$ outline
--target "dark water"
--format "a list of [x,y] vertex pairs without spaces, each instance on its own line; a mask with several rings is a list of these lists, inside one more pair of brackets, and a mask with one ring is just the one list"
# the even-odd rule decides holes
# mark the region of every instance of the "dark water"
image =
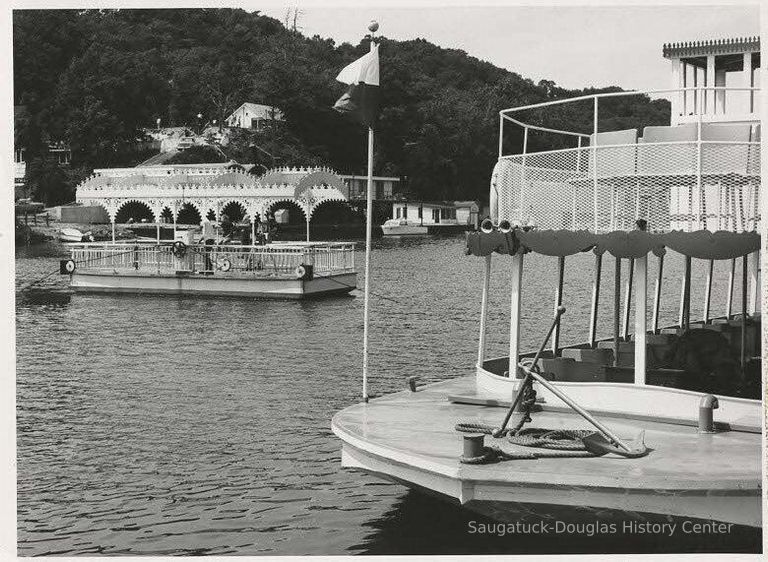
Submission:
[[[17,303],[18,554],[377,554],[678,551],[683,550],[746,551],[758,549],[760,533],[738,528],[728,535],[641,539],[474,535],[467,532],[468,522],[483,520],[454,506],[364,474],[340,469],[339,444],[329,429],[332,413],[359,400],[363,298],[357,290],[351,297],[302,302],[144,296],[75,296],[65,304]],[[406,377],[417,373],[425,383],[470,373],[475,360],[483,260],[464,256],[462,238],[377,241],[374,256],[371,338],[370,389],[377,394],[404,388]],[[523,349],[537,345],[551,316],[555,259],[528,255],[524,278]],[[593,255],[568,259],[565,294],[568,311],[564,328],[564,343],[584,340]],[[495,261],[490,319],[490,355],[504,355],[507,345],[509,264],[504,258]],[[62,248],[51,245],[17,250],[17,288],[58,268]],[[674,321],[679,294],[679,260],[667,259],[663,322]],[[604,319],[612,303],[612,258],[604,262]],[[719,285],[713,293],[716,314],[725,304],[724,290]],[[66,279],[53,275],[43,284],[64,286]],[[702,288],[701,275],[694,282],[694,292]],[[605,336],[613,329],[609,320],[603,326]]]

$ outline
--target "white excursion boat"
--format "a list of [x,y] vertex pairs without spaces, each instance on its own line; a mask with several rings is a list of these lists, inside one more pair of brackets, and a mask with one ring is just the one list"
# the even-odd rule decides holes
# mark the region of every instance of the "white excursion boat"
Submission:
[[405,219],[389,219],[382,224],[382,231],[384,236],[401,236],[422,235],[426,235],[430,232],[427,226],[411,222]]
[[[756,527],[762,527],[762,408],[760,400],[759,227],[760,154],[759,89],[752,87],[759,47],[754,39],[665,46],[664,54],[673,64],[674,90],[650,92],[615,92],[554,101],[501,111],[500,151],[490,188],[491,218],[467,238],[467,254],[482,258],[484,269],[477,364],[473,375],[421,387],[410,377],[408,390],[354,405],[334,415],[332,429],[342,442],[342,466],[362,470],[444,498],[499,521],[515,521],[523,505],[528,513],[589,509],[597,517],[622,517],[629,513],[652,517],[676,517]],[[551,256],[557,277],[552,328],[537,354],[519,351],[524,253]],[[586,343],[566,348],[559,343],[566,259],[581,252],[593,252],[595,265],[590,316],[584,320]],[[672,98],[672,124],[619,131],[599,130],[601,103],[658,93]],[[508,357],[486,358],[486,326],[493,255],[511,264],[511,320]],[[658,324],[665,259],[680,259],[683,265],[679,323],[666,329]],[[603,342],[596,339],[602,265],[608,254],[615,267],[613,337]],[[703,319],[690,321],[692,257],[707,263]],[[726,314],[715,318],[711,309],[714,263],[722,260],[730,265]],[[730,71],[741,60],[744,88],[726,88],[719,84],[721,51],[728,48]],[[591,133],[562,130],[553,117],[577,113],[584,107],[595,124]],[[522,153],[504,154],[504,124],[521,127]],[[647,315],[649,253],[658,263],[650,322]],[[561,146],[573,147],[533,151],[528,141],[533,134],[547,135]],[[702,87],[685,87],[693,65],[710,69]],[[734,314],[734,274],[738,262],[742,272],[741,309]],[[621,311],[622,262],[632,297]],[[634,334],[629,334],[629,311],[635,301]]]
[[126,293],[238,296],[244,297],[297,299],[349,293],[357,287],[353,243],[306,242],[277,242],[254,246],[187,243],[178,240],[174,242],[88,243],[71,246],[71,259],[61,261],[61,272],[70,275],[70,283],[75,292]]
[[77,229],[73,228],[64,228],[59,232],[58,239],[63,242],[74,243],[82,242],[84,234]]

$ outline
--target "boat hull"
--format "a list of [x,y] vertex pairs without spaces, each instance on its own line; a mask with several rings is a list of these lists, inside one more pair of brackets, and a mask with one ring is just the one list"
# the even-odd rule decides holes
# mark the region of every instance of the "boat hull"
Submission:
[[427,226],[413,225],[382,225],[382,231],[384,236],[403,236],[426,235],[430,232]]
[[[761,499],[760,432],[725,431],[712,435],[697,433],[695,427],[655,421],[617,418],[602,420],[624,438],[641,429],[647,432],[645,440],[651,451],[647,457],[633,459],[611,456],[507,461],[488,465],[467,465],[459,462],[463,440],[453,426],[461,420],[498,426],[506,410],[496,407],[449,403],[447,399],[450,394],[467,392],[475,387],[471,376],[459,380],[431,385],[413,393],[397,393],[348,408],[334,416],[332,429],[343,442],[342,466],[359,469],[444,496],[471,510],[501,521],[514,519],[521,503],[540,507],[546,511],[552,508],[608,510],[621,513],[641,513],[720,522],[757,527],[761,526]],[[544,411],[533,414],[535,427],[581,429],[588,427],[582,419],[569,412]],[[510,445],[487,437],[486,444]]]
[[270,278],[230,276],[220,273],[214,275],[186,274],[156,274],[140,272],[118,272],[76,271],[71,277],[71,286],[77,293],[126,293],[229,296],[240,297],[297,299],[345,294],[356,288],[357,277],[355,272],[315,277],[309,280],[286,278]]

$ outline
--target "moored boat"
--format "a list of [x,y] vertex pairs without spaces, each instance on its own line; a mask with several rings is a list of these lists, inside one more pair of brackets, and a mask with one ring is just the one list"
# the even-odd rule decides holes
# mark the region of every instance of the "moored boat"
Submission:
[[[757,87],[731,89],[709,84],[669,91],[599,94],[501,111],[500,151],[490,188],[491,215],[478,232],[467,235],[467,254],[485,262],[476,374],[419,388],[412,379],[408,390],[357,404],[335,414],[331,427],[342,442],[342,466],[360,469],[459,503],[467,508],[502,521],[514,520],[521,504],[538,513],[584,509],[614,519],[628,513],[762,527],[762,503],[760,369],[759,256],[760,122],[754,110]],[[560,346],[560,313],[538,354],[519,352],[524,255],[531,252],[550,257],[557,277],[554,309],[562,307],[564,269],[570,256],[589,251],[594,259],[592,302],[584,324],[587,341],[577,346]],[[672,98],[672,121],[668,127],[653,126],[620,131],[598,130],[600,102],[608,98],[665,93]],[[489,280],[494,256],[511,264],[509,355],[486,358]],[[677,258],[683,263],[678,324],[666,327],[659,324],[664,262]],[[604,257],[614,261],[613,338],[598,340],[598,307]],[[547,126],[547,111],[570,103],[575,113],[579,103],[594,112],[592,134]],[[730,263],[726,314],[716,318],[710,307],[716,261]],[[691,260],[703,260],[706,271],[703,319],[691,321]],[[528,138],[536,132],[573,139],[574,147],[529,151]],[[504,154],[504,124],[522,127],[522,153]],[[679,77],[683,58],[693,54],[665,47],[665,55],[672,59],[675,79]],[[656,259],[658,273],[652,299],[648,289],[648,259]],[[734,282],[737,263],[741,266],[741,307],[735,312]],[[699,45],[705,64],[724,42]],[[745,44],[743,73],[752,76],[752,44]],[[627,302],[621,311],[622,264],[626,264]],[[730,108],[746,109],[746,115],[723,115],[727,95]],[[535,109],[535,125],[519,113]],[[629,322],[631,307],[635,317],[633,334]]]
[[244,297],[297,299],[349,293],[357,287],[353,243],[299,242],[274,243],[254,246],[194,243],[176,242],[129,243],[88,243],[71,246],[71,259],[62,261],[62,273],[69,274],[72,289],[77,292],[239,296]]
[[84,234],[77,229],[73,228],[63,228],[59,233],[58,237],[60,241],[70,243],[77,243],[82,241]]

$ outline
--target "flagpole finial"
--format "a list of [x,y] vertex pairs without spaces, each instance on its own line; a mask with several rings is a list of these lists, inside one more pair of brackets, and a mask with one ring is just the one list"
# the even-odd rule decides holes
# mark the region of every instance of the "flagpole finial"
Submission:
[[371,33],[375,33],[379,28],[379,24],[376,20],[372,20],[369,24],[368,29]]

